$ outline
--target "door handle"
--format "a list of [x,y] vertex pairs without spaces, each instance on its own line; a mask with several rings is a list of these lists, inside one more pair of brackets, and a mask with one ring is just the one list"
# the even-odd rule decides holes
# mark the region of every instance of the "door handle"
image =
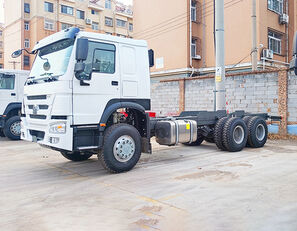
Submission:
[[113,81],[111,82],[112,86],[118,86],[118,81]]
[[16,93],[11,93],[11,96],[16,96]]

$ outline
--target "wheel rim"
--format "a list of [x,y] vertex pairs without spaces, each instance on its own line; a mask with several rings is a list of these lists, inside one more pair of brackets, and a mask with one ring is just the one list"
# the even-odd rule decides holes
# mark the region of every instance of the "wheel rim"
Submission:
[[259,124],[256,128],[256,138],[260,141],[261,141],[265,138],[266,132],[264,127],[263,124]]
[[133,156],[135,152],[135,143],[132,137],[128,136],[129,135],[126,135],[119,137],[116,141],[113,148],[113,152],[115,159],[119,161],[120,162],[126,162],[130,160]]
[[239,126],[236,126],[233,132],[233,139],[237,144],[241,144],[243,142],[244,138],[244,130],[242,126],[238,125]]
[[10,131],[13,135],[17,136],[20,136],[21,130],[21,125],[20,123],[22,122],[18,121],[16,123],[15,121],[12,125],[11,123],[10,130]]

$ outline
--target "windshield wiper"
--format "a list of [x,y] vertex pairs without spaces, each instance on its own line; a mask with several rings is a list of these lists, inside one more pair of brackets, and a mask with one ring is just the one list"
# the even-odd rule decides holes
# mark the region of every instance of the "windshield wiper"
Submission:
[[53,73],[49,73],[45,72],[46,73],[39,75],[42,76],[49,75],[50,77],[54,74]]

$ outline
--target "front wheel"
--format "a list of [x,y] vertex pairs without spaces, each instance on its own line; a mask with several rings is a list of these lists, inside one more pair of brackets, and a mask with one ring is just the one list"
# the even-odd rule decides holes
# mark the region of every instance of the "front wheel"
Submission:
[[20,140],[21,130],[21,120],[19,116],[13,116],[6,121],[5,126],[3,131],[5,136],[12,140]]
[[98,158],[102,164],[104,168],[113,173],[119,173],[131,170],[137,163],[141,155],[141,136],[136,128],[128,124],[118,124],[110,126],[105,132],[104,137],[104,142],[103,147],[100,153],[98,154]]
[[61,152],[61,153],[66,159],[76,162],[88,160],[92,155],[93,154],[86,154],[85,152],[85,154],[78,152]]

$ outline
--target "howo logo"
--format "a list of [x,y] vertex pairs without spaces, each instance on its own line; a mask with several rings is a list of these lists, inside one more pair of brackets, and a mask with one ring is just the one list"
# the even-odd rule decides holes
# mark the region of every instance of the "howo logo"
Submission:
[[39,110],[39,106],[38,105],[34,105],[33,108],[33,114],[36,115],[37,114]]

